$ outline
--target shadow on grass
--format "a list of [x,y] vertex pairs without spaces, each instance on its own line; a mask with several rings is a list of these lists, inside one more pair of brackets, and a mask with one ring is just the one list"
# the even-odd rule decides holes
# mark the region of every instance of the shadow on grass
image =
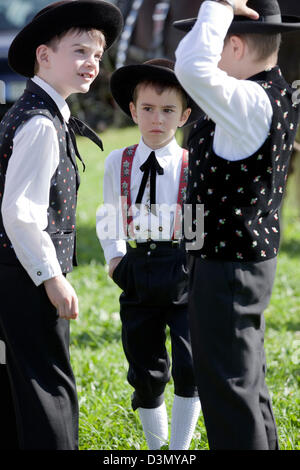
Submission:
[[288,256],[292,258],[299,257],[300,260],[300,240],[298,239],[290,239],[290,238],[287,240],[282,240],[280,247],[280,252],[287,254]]
[[104,326],[99,333],[95,334],[84,331],[77,334],[72,333],[72,343],[79,347],[81,350],[87,347],[93,350],[99,349],[107,343],[115,343],[120,341],[121,337],[121,333],[120,328],[113,328]]
[[105,260],[103,251],[99,241],[96,234],[96,229],[93,227],[81,225],[77,228],[77,254],[78,262],[80,265],[89,264],[92,260],[105,266]]
[[272,321],[272,317],[269,317],[267,321],[267,327],[272,329],[276,331],[281,331],[281,332],[285,331],[296,332],[300,331],[300,322],[298,321],[287,321],[281,322],[283,323],[273,320]]

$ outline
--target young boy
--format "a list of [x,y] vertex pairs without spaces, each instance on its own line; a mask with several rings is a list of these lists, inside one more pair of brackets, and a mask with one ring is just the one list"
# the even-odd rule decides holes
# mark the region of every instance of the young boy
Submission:
[[278,449],[278,440],[271,402],[265,381],[264,326],[263,312],[270,300],[276,268],[276,259],[279,243],[279,211],[285,186],[288,166],[299,118],[299,110],[292,100],[292,89],[285,81],[276,63],[282,31],[300,30],[300,23],[281,16],[277,0],[227,0],[223,1],[205,1],[202,5],[197,19],[179,22],[179,27],[190,31],[177,47],[175,72],[181,84],[207,115],[197,123],[189,138],[190,158],[190,176],[186,201],[192,205],[204,204],[205,217],[203,249],[189,251],[189,308],[193,354],[198,388],[211,449],[261,450]]
[[[170,449],[188,449],[199,414],[200,406],[194,380],[187,315],[187,287],[185,271],[185,255],[174,236],[174,214],[169,210],[160,210],[161,205],[170,208],[176,205],[181,205],[186,185],[187,153],[176,143],[175,132],[195,116],[195,106],[191,117],[190,100],[179,85],[173,70],[174,64],[164,59],[155,59],[140,65],[131,65],[118,69],[111,78],[111,88],[113,96],[121,109],[129,115],[138,126],[142,136],[138,145],[113,151],[107,158],[104,179],[104,208],[113,208],[118,221],[120,212],[125,236],[114,237],[105,236],[103,206],[98,214],[97,231],[109,268],[109,274],[123,291],[120,297],[120,310],[122,325],[122,339],[125,354],[129,363],[128,380],[134,389],[132,407],[138,410],[149,449],[160,449],[168,440],[168,421],[164,397],[164,389],[170,378],[170,361],[165,345],[167,324],[170,328],[172,348],[172,372],[175,390],[172,418]],[[120,196],[123,204],[119,212]],[[129,209],[127,214],[124,201]],[[124,240],[128,234],[128,243]]]
[[[24,93],[3,118],[0,132],[0,197],[1,205],[0,228],[0,293],[1,299],[0,336],[6,345],[7,367],[1,366],[1,447],[13,449],[78,449],[78,408],[75,382],[69,358],[69,319],[78,317],[78,300],[74,290],[65,277],[66,273],[71,271],[75,257],[75,213],[79,177],[75,154],[79,157],[71,124],[70,112],[65,100],[71,93],[86,93],[99,71],[99,63],[105,48],[109,47],[120,32],[122,20],[119,10],[106,2],[96,0],[82,1],[55,2],[44,9],[16,36],[9,50],[9,62],[14,71],[31,78]],[[89,134],[100,147],[102,142],[89,130]],[[18,443],[14,432],[16,414]],[[77,124],[84,132],[85,126],[77,120]]]

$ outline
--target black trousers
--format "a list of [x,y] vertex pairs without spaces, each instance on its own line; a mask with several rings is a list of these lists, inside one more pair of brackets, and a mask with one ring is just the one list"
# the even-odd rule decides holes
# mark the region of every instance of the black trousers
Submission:
[[57,312],[48,299],[43,285],[36,287],[23,268],[0,265],[0,296],[1,300],[0,323],[0,339],[6,343],[6,365],[0,365],[0,426],[1,430],[0,447],[6,449],[47,450],[73,450],[78,448],[78,409],[76,387],[69,356],[69,321],[58,318]]
[[[113,274],[114,281],[123,289],[120,299],[120,312],[122,324],[122,339],[124,351],[129,364],[128,374],[127,378],[134,390],[132,398],[132,406],[135,411],[138,407],[149,408],[156,408],[164,401],[164,391],[172,373],[175,394],[185,397],[198,396],[194,376],[187,311],[187,275],[185,271],[186,259],[185,253],[180,249],[172,248],[170,244],[158,243],[141,245],[133,249],[128,246],[128,251],[115,270]],[[170,359],[165,345],[167,325],[169,326],[172,352],[172,372],[170,372]]]
[[265,380],[266,365],[264,349],[264,318],[263,313],[270,300],[276,269],[276,258],[258,263],[210,261],[189,255],[190,288],[189,293],[189,311],[195,372],[210,448],[214,450],[278,450],[278,440],[271,402]]

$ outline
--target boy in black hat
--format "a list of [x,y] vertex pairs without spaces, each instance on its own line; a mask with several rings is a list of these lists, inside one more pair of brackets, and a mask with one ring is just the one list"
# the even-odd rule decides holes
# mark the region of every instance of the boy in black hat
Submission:
[[193,354],[198,388],[211,449],[261,450],[278,449],[278,440],[271,402],[265,381],[264,326],[263,312],[270,300],[276,268],[276,260],[279,244],[279,211],[286,182],[288,166],[299,118],[299,108],[292,100],[292,89],[285,81],[277,64],[281,33],[300,29],[300,20],[282,17],[276,0],[227,0],[223,1],[205,1],[200,8],[198,18],[177,23],[181,29],[191,30],[177,47],[175,72],[181,84],[207,115],[196,124],[189,138],[190,157],[187,202],[196,207],[197,203],[204,204],[204,244],[202,249],[189,251],[189,309]]
[[[78,317],[78,300],[74,290],[65,277],[66,273],[71,271],[75,257],[75,214],[79,176],[75,157],[80,158],[76,145],[73,123],[77,124],[77,130],[102,147],[100,139],[81,122],[72,117],[65,99],[72,93],[86,93],[99,72],[99,63],[104,50],[110,46],[121,30],[122,18],[118,9],[107,2],[95,0],[55,2],[39,12],[27,26],[16,36],[9,49],[9,64],[16,72],[30,78],[24,93],[2,119],[0,131],[0,199],[1,205],[0,228],[0,294],[1,298],[0,335],[6,345],[7,367],[1,366],[0,406],[1,410],[1,448],[40,449],[78,449],[78,408],[75,382],[69,359],[69,319]],[[15,414],[16,418],[18,439],[14,436]]]
[[[98,214],[97,231],[109,268],[109,274],[123,291],[120,297],[123,348],[129,364],[128,380],[134,389],[132,408],[138,410],[149,449],[158,449],[168,441],[168,420],[164,398],[164,389],[170,378],[170,360],[165,346],[167,325],[169,326],[172,346],[172,373],[175,391],[172,413],[171,436],[169,449],[183,450],[189,448],[200,410],[200,405],[194,380],[187,315],[187,286],[185,270],[185,254],[177,241],[181,226],[175,210],[183,207],[186,184],[188,154],[176,142],[175,133],[178,128],[195,119],[197,110],[180,86],[173,71],[173,63],[163,59],[155,59],[140,65],[131,65],[118,69],[113,75],[111,81],[112,94],[122,110],[130,116],[139,127],[142,136],[138,145],[113,151],[107,158],[104,179],[104,205]],[[121,220],[121,230],[114,233],[112,229],[117,220]]]

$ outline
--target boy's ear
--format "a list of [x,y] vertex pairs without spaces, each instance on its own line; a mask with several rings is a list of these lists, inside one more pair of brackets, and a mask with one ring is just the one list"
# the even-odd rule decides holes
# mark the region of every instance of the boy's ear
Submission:
[[36,60],[40,67],[41,66],[47,68],[49,68],[50,61],[49,60],[49,49],[47,45],[41,44],[36,50]]
[[240,60],[242,59],[245,53],[246,41],[242,38],[241,37],[236,35],[232,35],[229,40],[230,40],[231,45],[232,49],[235,59],[239,61]]
[[132,118],[135,124],[138,124],[137,119],[136,107],[135,106],[133,102],[130,102],[129,105],[130,110]]
[[180,122],[178,127],[181,127],[186,123],[190,116],[192,110],[190,109],[192,108],[186,108],[183,112],[181,117]]

